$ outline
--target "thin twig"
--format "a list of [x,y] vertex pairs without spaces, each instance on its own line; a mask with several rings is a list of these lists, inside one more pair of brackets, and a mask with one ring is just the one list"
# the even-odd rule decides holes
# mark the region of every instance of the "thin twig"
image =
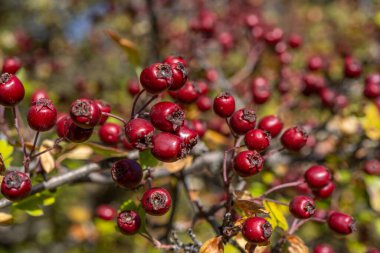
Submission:
[[127,124],[127,121],[120,117],[116,115],[110,113],[104,112],[102,112],[102,116],[103,115],[114,118],[120,121],[124,124]]

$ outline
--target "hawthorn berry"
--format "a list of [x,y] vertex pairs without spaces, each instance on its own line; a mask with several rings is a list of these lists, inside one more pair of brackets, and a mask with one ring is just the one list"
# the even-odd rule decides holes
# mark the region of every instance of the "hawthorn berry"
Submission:
[[234,39],[231,33],[227,32],[222,32],[218,37],[218,41],[224,52],[226,52],[234,47]]
[[177,134],[180,138],[185,149],[186,153],[186,154],[190,153],[191,149],[197,144],[199,137],[198,138],[198,133],[194,130],[191,129],[186,126],[181,126],[176,132],[176,136]]
[[369,160],[365,161],[363,168],[366,173],[370,175],[375,175],[380,174],[380,162],[379,160],[371,159],[373,160]]
[[21,67],[21,60],[17,57],[9,57],[4,60],[2,69],[2,73],[16,74]]
[[170,90],[177,90],[181,88],[185,83],[186,82],[188,77],[188,73],[186,68],[185,66],[187,65],[185,61],[182,57],[170,56],[164,60],[164,63],[169,64],[173,74],[173,82],[170,88]]
[[25,90],[23,85],[19,79],[14,75],[7,73],[3,73],[0,77],[0,105],[7,106],[5,107],[10,107],[14,106],[20,102],[24,97],[25,93]]
[[71,120],[71,119],[69,115],[65,113],[63,113],[57,116],[56,127],[56,132],[58,136],[62,138],[63,137],[65,136],[66,127],[65,127],[67,123],[66,122],[67,120]]
[[263,151],[269,147],[271,138],[270,133],[260,129],[253,129],[248,131],[245,135],[245,139],[244,140],[246,145],[248,149],[260,151]]
[[302,44],[302,37],[298,35],[295,34],[291,35],[288,39],[288,44],[290,47],[296,49],[294,48],[299,48]]
[[30,193],[32,186],[31,181],[28,175],[25,173],[18,171],[8,171],[5,175],[1,183],[1,192],[4,196],[5,197],[10,200],[13,201],[19,200],[25,197]]
[[249,217],[244,222],[242,227],[242,231],[241,231],[243,236],[248,242],[253,243],[264,243],[268,241],[272,234],[273,230],[271,225],[268,221],[261,217]]
[[133,189],[137,187],[140,183],[143,177],[143,172],[141,167],[140,164],[133,160],[129,159],[123,159],[114,163],[111,168],[111,175],[114,182],[120,186],[129,189]]
[[71,118],[76,125],[82,128],[89,129],[93,128],[94,127],[99,123],[102,116],[101,110],[100,109],[97,103],[91,100],[85,98],[81,98],[74,101],[71,105],[70,110],[70,114]]
[[255,14],[250,14],[245,17],[245,24],[250,28],[252,28],[258,25],[260,21],[258,16]]
[[203,112],[210,110],[212,106],[212,104],[211,99],[207,96],[203,95],[199,97],[196,103],[198,109]]
[[184,151],[183,150],[182,141],[180,137],[176,135],[169,133],[165,132],[161,132],[153,136],[152,141],[152,147],[151,152],[155,158],[156,157],[159,160],[165,162],[172,162],[176,161],[182,157]]
[[182,103],[189,104],[194,102],[198,99],[200,95],[200,91],[196,82],[191,81],[187,81],[184,85],[183,87],[176,91],[170,91],[169,93],[172,97],[176,99],[180,102]]
[[316,71],[322,69],[324,64],[323,59],[319,56],[313,56],[309,58],[307,65],[308,65],[308,69],[311,71]]
[[369,82],[365,85],[363,93],[367,98],[373,99],[371,98],[376,98],[380,96],[380,82],[377,83],[373,82]]
[[255,127],[256,121],[256,114],[254,110],[246,108],[243,108],[233,113],[229,121],[231,127],[234,132],[240,135],[244,134]]
[[122,142],[124,149],[128,150],[129,151],[134,149],[134,148],[126,137],[124,138],[122,138]]
[[180,106],[174,103],[170,102],[158,102],[151,108],[150,113],[150,118],[153,125],[158,129],[162,131],[171,132],[175,132],[178,128],[184,124],[185,116],[184,112]]
[[262,104],[266,102],[267,102],[271,95],[270,87],[269,86],[268,82],[265,78],[261,77],[256,77],[252,82],[251,89],[253,100],[256,104]]
[[82,128],[76,125],[73,121],[69,115],[67,118],[62,118],[63,122],[59,124],[59,127],[62,123],[63,125],[63,137],[68,141],[70,141],[76,143],[81,143],[86,141],[91,137],[93,132],[93,128]]
[[356,59],[352,57],[349,56],[344,59],[344,72],[346,77],[351,78],[356,78],[360,76],[362,71],[362,66],[360,62]]
[[265,33],[265,37],[264,38],[267,43],[271,45],[274,45],[281,41],[283,37],[284,33],[282,29],[276,27],[270,30]]
[[259,121],[258,128],[266,131],[270,133],[271,137],[274,138],[279,135],[282,130],[283,126],[283,124],[281,120],[277,117],[273,115],[269,115],[264,117]]
[[291,201],[289,205],[289,211],[297,218],[301,219],[305,219],[309,218],[313,216],[315,212],[315,203],[313,199],[309,197],[305,196],[295,196]]
[[187,67],[187,62],[182,58],[184,57],[179,56],[175,56],[171,55],[173,56],[167,56],[164,60],[163,62],[170,65],[180,63],[185,67]]
[[108,116],[103,114],[103,112],[106,113],[110,113],[111,111],[111,106],[106,101],[102,100],[93,100],[94,103],[99,107],[101,115],[101,117],[98,123],[99,125],[103,125],[106,121],[108,118]]
[[29,108],[27,116],[27,120],[30,127],[35,130],[38,131],[47,131],[51,129],[56,123],[57,117],[57,113],[56,109],[51,100],[50,100],[46,98],[42,98],[33,103],[33,105]]
[[213,109],[215,113],[219,116],[223,118],[227,118],[231,116],[234,113],[235,109],[235,100],[233,96],[226,92],[224,92],[215,97],[213,105]]
[[302,147],[304,147],[307,141],[308,137],[307,133],[305,132],[303,128],[296,126],[297,127],[290,128],[285,131],[282,135],[281,138],[281,142],[284,147],[289,150],[295,151],[299,151]]
[[119,229],[123,234],[130,235],[137,233],[141,226],[141,219],[138,213],[132,210],[125,210],[127,211],[120,212],[117,217],[117,224]]
[[199,138],[202,138],[205,134],[207,130],[207,125],[206,123],[202,121],[197,119],[194,119],[190,121],[186,121],[185,124],[188,127],[193,130],[198,134]]
[[137,118],[135,118],[128,122],[125,126],[125,132],[126,136],[133,147],[139,150],[143,150],[148,148],[151,144],[151,138],[153,137],[154,129],[153,125],[148,121],[143,119]]
[[165,215],[163,214],[167,213],[171,206],[171,201],[172,203],[171,197],[169,193],[165,188],[159,187],[155,187],[149,189],[145,191],[141,199],[142,208],[146,211],[145,212],[151,215],[158,216]]
[[150,93],[155,94],[161,93],[162,92],[170,88],[173,83],[173,73],[171,68],[169,64],[163,63],[154,63],[147,67],[141,72],[140,77],[140,82],[144,89]]
[[315,189],[320,189],[326,186],[331,180],[331,175],[327,168],[323,166],[317,165],[313,165],[305,172],[304,177],[306,182],[309,186],[310,188]]
[[335,186],[333,182],[331,180],[327,185],[319,189],[313,190],[314,195],[319,198],[329,198],[332,194],[335,189]]
[[100,219],[107,220],[113,220],[116,216],[116,211],[112,206],[104,204],[100,205],[96,208],[96,214]]
[[328,216],[328,224],[329,228],[337,233],[347,235],[355,231],[356,229],[355,224],[355,220],[350,216],[346,214],[338,212],[334,212]]
[[253,150],[245,150],[247,151],[242,151],[237,154],[234,159],[234,169],[239,176],[244,177],[248,177],[254,175],[258,173],[262,170],[264,160],[263,158],[257,151]]
[[133,96],[137,95],[140,91],[140,86],[138,81],[133,79],[129,81],[127,85],[127,90],[130,95]]
[[217,81],[219,77],[218,71],[214,69],[207,69],[205,75],[205,79],[210,82],[213,83]]
[[42,98],[48,99],[48,95],[46,91],[44,90],[37,90],[32,93],[30,103],[31,105],[35,102]]
[[206,82],[201,80],[202,81],[197,81],[196,83],[196,87],[197,91],[199,94],[200,95],[205,95],[209,92],[209,88],[207,83]]
[[334,252],[333,248],[330,245],[326,244],[320,244],[318,245],[314,248],[313,253],[334,253]]
[[106,123],[100,127],[98,133],[100,139],[103,143],[111,145],[116,145],[119,141],[120,136],[121,132],[121,126],[117,124],[113,123]]
[[303,83],[303,86],[302,93],[307,96],[311,94],[322,92],[321,91],[324,87],[325,89],[326,83],[325,85],[325,80],[322,76],[311,73],[307,73],[309,74],[304,75],[302,79]]
[[371,248],[367,250],[366,253],[380,253],[380,250],[379,250],[375,248]]

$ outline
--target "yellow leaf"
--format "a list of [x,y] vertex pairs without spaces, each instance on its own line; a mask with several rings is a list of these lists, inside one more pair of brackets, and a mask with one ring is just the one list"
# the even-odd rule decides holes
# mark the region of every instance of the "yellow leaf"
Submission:
[[290,244],[289,248],[288,246],[289,253],[309,253],[309,249],[308,248],[304,243],[302,239],[297,236],[291,235],[290,235],[286,237],[288,238],[287,239]]
[[380,196],[380,178],[376,176],[372,176],[368,175],[364,178],[369,196],[369,198],[372,209],[379,213],[380,213],[380,200],[379,202]]
[[0,226],[12,225],[10,224],[12,224],[14,220],[13,221],[13,216],[7,213],[0,212]]
[[65,154],[62,156],[65,156],[65,159],[84,160],[87,160],[93,153],[93,152],[92,148],[86,145],[78,145],[76,148]]
[[223,253],[224,251],[224,247],[223,243],[222,238],[223,237],[220,236],[210,239],[203,244],[199,252],[202,253]]
[[81,223],[88,221],[91,217],[90,212],[87,208],[80,206],[72,206],[74,207],[70,207],[67,213],[68,218],[74,222]]
[[182,170],[186,168],[192,164],[193,158],[192,156],[187,156],[187,157],[178,161],[171,163],[162,163],[162,167],[166,168],[167,171],[171,173],[174,173]]
[[361,125],[365,132],[368,137],[373,140],[380,140],[380,113],[376,106],[373,104],[368,104],[364,109],[364,117],[360,120]]
[[274,230],[277,226],[279,227],[285,231],[288,230],[288,224],[284,214],[285,209],[280,205],[276,203],[268,201],[269,200],[264,200],[263,203],[265,208],[269,213],[270,218],[268,220],[271,224]]
[[[50,173],[55,167],[55,162],[53,157],[51,153],[50,152],[46,152],[41,155],[40,156],[40,162],[43,169],[46,173]],[[41,146],[40,151],[41,152],[45,151],[47,148],[43,146]]]
[[211,147],[222,145],[224,145],[228,143],[228,138],[227,138],[223,135],[215,131],[211,130],[207,130],[203,138],[206,143],[210,145],[211,143]]

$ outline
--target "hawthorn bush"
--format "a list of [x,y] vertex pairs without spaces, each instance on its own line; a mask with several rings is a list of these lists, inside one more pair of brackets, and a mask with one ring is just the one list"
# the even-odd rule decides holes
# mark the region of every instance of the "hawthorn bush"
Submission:
[[374,13],[377,1],[330,1],[320,4],[309,1],[187,1],[132,1],[125,3],[98,1],[71,2],[27,1],[23,4],[5,0],[1,10],[0,55],[2,66],[0,81],[0,169],[1,175],[0,252],[288,252],[293,253],[360,252],[379,253],[380,221],[380,96],[379,43],[380,12]]

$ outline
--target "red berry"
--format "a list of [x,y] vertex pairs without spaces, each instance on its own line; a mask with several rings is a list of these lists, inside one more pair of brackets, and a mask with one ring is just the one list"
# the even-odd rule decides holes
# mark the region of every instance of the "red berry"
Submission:
[[292,48],[299,48],[302,44],[302,37],[298,35],[294,34],[290,36],[288,40],[288,45]]
[[173,74],[173,82],[170,88],[170,90],[177,90],[181,88],[185,83],[186,82],[188,77],[188,73],[186,68],[186,64],[185,60],[182,57],[170,56],[164,60],[164,63],[169,64]]
[[205,79],[210,82],[213,83],[217,81],[218,79],[218,75],[219,77],[218,71],[214,69],[208,69],[207,71],[206,69]]
[[212,106],[212,104],[211,99],[207,96],[203,95],[199,97],[196,103],[197,106],[199,110],[204,112],[210,110]]
[[200,91],[196,82],[188,81],[187,81],[184,86],[180,89],[176,91],[170,93],[171,96],[176,99],[182,103],[186,103],[187,104],[195,102],[199,97],[200,95]]
[[183,125],[185,118],[185,114],[181,107],[175,103],[169,102],[157,102],[151,109],[150,113],[150,117],[151,121],[156,128],[162,131],[171,132],[175,132],[179,127]]
[[180,137],[176,135],[169,133],[165,132],[161,132],[153,136],[152,141],[152,147],[151,151],[154,157],[155,157],[159,160],[165,162],[172,162],[176,161],[181,158],[183,153],[182,148],[182,142]]
[[370,82],[366,84],[364,88],[364,92],[363,92],[366,97],[371,99],[372,98],[376,98],[380,96],[380,85],[379,81],[378,83],[372,82]]
[[338,212],[334,212],[328,216],[328,225],[330,229],[340,234],[348,235],[356,230],[355,224],[355,220],[350,216],[346,214]]
[[323,166],[317,165],[313,165],[315,166],[311,166],[305,173],[304,176],[305,180],[311,189],[320,189],[326,186],[331,180],[331,175],[327,168]]
[[171,197],[169,193],[166,189],[159,187],[153,187],[155,188],[151,188],[144,192],[141,201],[142,206],[146,213],[150,214],[151,215],[159,216],[163,215],[168,212],[171,206],[171,201],[172,203]]
[[121,132],[121,128],[120,125],[113,123],[106,123],[100,127],[98,133],[100,140],[106,144],[112,145],[116,145],[119,141],[120,136]]
[[334,253],[334,251],[332,247],[330,245],[326,244],[320,244],[318,245],[314,248],[314,249],[313,253]]
[[344,70],[346,77],[352,78],[356,78],[360,76],[362,71],[362,66],[360,62],[356,59],[352,57],[346,57],[344,61]]
[[139,150],[143,150],[148,148],[151,144],[151,138],[153,137],[154,129],[153,125],[148,121],[143,119],[137,118],[128,122],[125,126],[125,133],[128,139],[132,146]]
[[322,76],[310,73],[304,76],[303,77],[303,86],[302,93],[307,96],[308,96],[311,94],[321,92],[325,87],[325,81],[323,77]]
[[166,63],[170,65],[180,63],[185,67],[187,67],[187,62],[180,56],[168,56],[164,59],[163,63]]
[[197,81],[196,84],[196,88],[200,96],[201,95],[205,95],[209,92],[209,88],[207,83],[204,81]]
[[366,76],[365,80],[365,84],[374,83],[380,84],[380,74],[376,73],[372,73],[374,74],[368,74],[370,75]]
[[123,143],[123,147],[127,150],[129,151],[134,149],[134,148],[131,144],[127,138],[123,138],[122,143]]
[[182,141],[182,143],[186,151],[186,154],[190,153],[191,149],[197,144],[199,137],[198,138],[198,133],[194,130],[191,129],[186,126],[182,126],[176,131],[176,135],[178,135]]
[[170,88],[173,83],[173,73],[171,69],[170,65],[161,63],[154,63],[143,70],[140,75],[140,82],[144,89],[148,91],[149,93],[156,94],[160,93]]
[[17,72],[21,67],[21,61],[19,58],[15,57],[9,57],[4,60],[2,69],[2,73],[16,74]]
[[57,112],[55,107],[52,103],[52,101],[46,98],[42,98],[33,103],[33,105],[29,108],[27,116],[27,120],[30,127],[35,130],[38,131],[47,131],[51,129],[56,123],[57,117]]
[[219,116],[223,118],[225,118],[229,117],[234,113],[235,109],[235,100],[233,96],[226,92],[223,92],[214,99],[213,108],[215,113]]
[[330,181],[327,185],[319,189],[313,191],[314,195],[319,198],[329,198],[332,194],[335,188],[335,187],[334,183]]
[[366,173],[370,175],[375,175],[380,174],[380,162],[379,160],[371,159],[373,160],[369,160],[365,161],[363,168]]
[[10,107],[14,106],[20,102],[24,97],[25,93],[25,90],[23,85],[19,79],[14,75],[6,73],[2,73],[0,77],[0,103],[1,105]]
[[253,80],[251,88],[253,99],[253,101],[257,104],[261,104],[265,103],[269,99],[271,95],[270,88],[268,82],[265,78],[261,77],[258,77]]
[[[93,101],[99,108],[101,113],[110,113],[111,111],[111,107],[106,101],[100,100],[93,100]],[[102,114],[99,122],[98,123],[99,125],[103,125],[109,117],[103,114]]]
[[234,39],[231,33],[227,32],[223,32],[219,35],[218,39],[219,43],[221,46],[224,52],[225,52],[233,48],[234,44]]
[[91,136],[93,132],[93,128],[88,129],[84,128],[82,128],[76,125],[71,118],[72,117],[66,117],[68,118],[64,118],[62,123],[59,124],[63,124],[63,131],[64,135],[63,135],[66,140],[69,141],[76,143],[81,143],[87,141]]
[[198,134],[199,138],[202,138],[205,134],[207,130],[207,124],[204,122],[200,120],[196,119],[193,120],[185,122],[187,126],[188,127],[193,130]]
[[22,172],[18,171],[10,171],[5,174],[5,175],[1,183],[1,192],[4,196],[5,197],[10,200],[13,201],[19,200],[25,197],[30,193],[32,186],[31,181],[28,175]]
[[245,17],[245,24],[250,28],[252,28],[258,25],[260,21],[258,16],[255,14],[249,14],[249,15]]
[[65,135],[66,127],[65,127],[67,123],[66,122],[67,120],[71,120],[70,116],[67,114],[63,113],[57,117],[56,126],[56,132],[59,137],[64,137]]
[[130,95],[133,96],[137,95],[140,91],[140,86],[138,81],[133,79],[131,81],[130,79],[127,85],[127,89]]
[[278,28],[274,28],[265,33],[265,38],[264,38],[267,43],[271,45],[274,45],[281,41],[283,37],[283,33],[282,29]]
[[71,105],[70,114],[71,118],[75,124],[82,128],[88,129],[94,127],[99,123],[102,116],[101,111],[97,103],[85,98],[81,98],[74,101]]
[[231,127],[234,132],[240,135],[244,134],[255,127],[256,121],[256,112],[250,109],[244,108],[233,113],[229,121]]
[[266,243],[271,236],[273,231],[271,224],[268,221],[263,218],[259,217],[248,217],[243,224],[242,230],[242,234],[244,238],[248,241],[252,243]]
[[38,100],[43,98],[48,99],[48,95],[45,90],[37,90],[35,91],[34,91],[31,97],[30,105],[31,103],[31,106],[34,102],[38,101]]
[[237,174],[242,177],[248,177],[254,175],[258,173],[262,170],[264,160],[263,158],[257,151],[253,150],[245,150],[247,151],[242,151],[238,153],[234,159],[234,168]]
[[300,127],[296,127],[290,128],[285,131],[282,135],[281,138],[281,142],[283,146],[287,149],[294,151],[299,151],[306,144],[308,136],[306,132]]
[[380,250],[379,250],[375,248],[371,248],[367,250],[366,253],[380,253]]
[[107,220],[113,220],[116,216],[116,211],[112,206],[104,204],[100,205],[96,208],[96,214],[100,219]]
[[130,235],[137,233],[141,226],[141,219],[139,215],[139,214],[132,210],[127,210],[120,213],[119,214],[117,218],[117,223],[118,227],[123,234]]
[[266,116],[261,119],[258,125],[258,128],[266,131],[269,132],[272,138],[276,137],[281,131],[283,127],[283,124],[279,118],[273,115],[268,115],[270,116]]
[[309,58],[308,63],[308,67],[310,71],[316,71],[321,69],[322,67],[323,69],[324,64],[323,59],[319,56],[313,56]]
[[140,183],[143,177],[143,172],[141,166],[136,161],[129,159],[123,159],[116,162],[112,165],[111,171],[111,175],[114,182],[120,186],[129,189],[133,189],[137,187]]
[[269,133],[264,130],[258,129],[253,129],[248,131],[245,135],[245,143],[248,149],[260,151],[263,151],[269,147],[271,138]]
[[323,105],[327,107],[332,108],[334,107],[334,103],[337,95],[336,94],[332,89],[328,88],[324,87],[326,88],[322,88],[319,92],[319,96]]
[[292,200],[289,205],[289,211],[297,218],[301,219],[305,219],[309,218],[313,216],[315,212],[315,204],[313,199],[309,197],[305,196],[297,196],[292,199]]

